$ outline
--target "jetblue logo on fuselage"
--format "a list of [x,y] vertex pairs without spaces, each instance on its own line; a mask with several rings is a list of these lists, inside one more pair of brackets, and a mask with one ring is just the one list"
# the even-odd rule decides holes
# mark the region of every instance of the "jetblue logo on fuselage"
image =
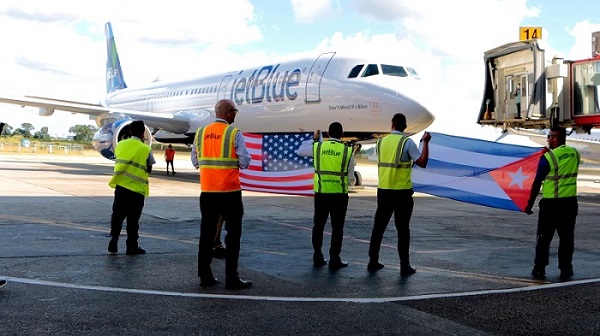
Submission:
[[248,104],[258,104],[264,101],[273,102],[278,102],[286,100],[295,100],[298,96],[297,88],[301,80],[302,74],[300,69],[282,71],[278,71],[280,64],[274,65],[270,65],[264,66],[260,69],[255,69],[249,77],[243,77],[235,79],[231,88],[231,94],[230,99],[234,101],[237,105]]

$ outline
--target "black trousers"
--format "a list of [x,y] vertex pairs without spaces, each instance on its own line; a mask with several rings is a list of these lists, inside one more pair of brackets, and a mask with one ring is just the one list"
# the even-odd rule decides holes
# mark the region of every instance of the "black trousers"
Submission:
[[314,251],[314,257],[318,258],[322,257],[322,248],[324,228],[330,215],[332,229],[331,242],[329,251],[330,261],[341,261],[340,256],[342,246],[344,225],[348,204],[349,198],[348,194],[344,193],[326,194],[328,193],[315,193],[314,200],[314,211],[312,235],[312,243]]
[[200,233],[198,257],[198,276],[202,279],[212,277],[211,263],[212,261],[212,251],[218,222],[221,215],[225,222],[226,237],[225,235],[226,253],[226,281],[234,281],[238,279],[238,263],[242,230],[243,205],[242,200],[242,192],[241,191],[219,193],[217,192],[201,192],[199,203],[202,217],[200,227]]
[[122,229],[123,221],[127,218],[127,227],[126,225],[127,237],[126,244],[128,249],[134,249],[138,248],[138,241],[139,221],[144,205],[145,198],[143,194],[138,193],[117,185],[115,189],[112,209],[111,222],[111,234],[112,239],[118,239],[119,236]]
[[572,271],[572,258],[574,250],[574,231],[578,209],[577,197],[567,197],[569,198],[547,199],[541,199],[539,203],[539,211],[537,233],[536,253],[534,261],[535,267],[542,269],[546,267],[549,263],[549,248],[556,231],[559,237],[558,258],[558,266],[561,271]]
[[169,164],[171,167],[171,171],[174,172],[173,160],[166,160],[166,169],[168,174],[169,170]]
[[410,264],[409,256],[410,234],[410,230],[409,226],[414,204],[413,196],[413,189],[401,190],[377,189],[377,209],[375,215],[374,224],[370,239],[369,252],[370,262],[378,262],[380,249],[384,233],[393,213],[394,215],[395,226],[398,234],[398,241],[397,245],[401,267]]

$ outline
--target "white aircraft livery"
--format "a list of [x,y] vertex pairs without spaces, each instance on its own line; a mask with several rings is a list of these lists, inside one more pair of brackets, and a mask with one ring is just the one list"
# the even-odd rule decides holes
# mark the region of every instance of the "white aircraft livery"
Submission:
[[214,106],[218,100],[226,98],[234,101],[239,111],[234,125],[244,132],[259,133],[293,133],[326,129],[331,122],[338,121],[343,125],[345,138],[358,141],[373,139],[390,132],[392,115],[402,113],[406,116],[408,127],[405,132],[410,135],[422,131],[433,122],[434,116],[407,92],[414,92],[420,80],[415,70],[409,67],[374,62],[367,60],[341,56],[335,52],[320,53],[314,56],[291,61],[273,63],[227,73],[180,81],[167,82],[157,81],[140,88],[128,88],[125,83],[110,22],[105,25],[107,48],[106,80],[107,92],[103,104],[92,104],[41,97],[5,98],[0,96],[0,103],[6,103],[40,108],[40,115],[50,116],[57,110],[87,114],[95,117],[99,129],[94,138],[94,146],[105,158],[114,159],[114,146],[118,141],[125,126],[135,120],[143,120],[147,127],[147,138],[162,142],[191,144],[197,129],[214,121]]

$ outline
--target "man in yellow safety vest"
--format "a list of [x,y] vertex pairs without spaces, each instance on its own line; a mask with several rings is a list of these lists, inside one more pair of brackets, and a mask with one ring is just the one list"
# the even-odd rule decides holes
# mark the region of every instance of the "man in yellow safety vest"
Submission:
[[574,229],[578,212],[577,189],[577,178],[579,166],[580,155],[577,150],[566,145],[566,128],[552,128],[548,135],[548,144],[549,150],[540,159],[536,176],[532,184],[530,196],[524,212],[531,215],[534,202],[542,186],[542,198],[539,203],[536,251],[532,273],[533,278],[541,280],[545,278],[545,268],[549,263],[549,248],[555,232],[557,232],[560,240],[558,250],[558,267],[561,271],[560,280],[569,280],[573,275],[572,258],[574,250]]
[[110,187],[115,188],[111,220],[111,239],[107,250],[113,254],[118,252],[118,240],[124,220],[127,219],[127,228],[126,255],[144,254],[146,251],[138,245],[139,220],[143,209],[145,199],[149,194],[149,174],[152,170],[152,165],[156,163],[150,147],[144,143],[144,138],[146,129],[143,120],[132,121],[129,126],[132,137],[122,140],[116,145],[115,152],[116,157],[113,175],[109,183]]
[[411,266],[409,259],[410,232],[409,225],[414,204],[411,174],[413,163],[424,169],[428,163],[430,134],[425,131],[422,137],[423,148],[421,153],[413,140],[403,133],[407,126],[406,116],[398,112],[392,119],[392,133],[377,141],[378,169],[377,209],[375,215],[374,224],[370,240],[368,271],[375,272],[383,268],[383,264],[379,262],[379,253],[384,233],[393,213],[398,234],[398,250],[400,262],[400,276],[408,276],[415,273],[416,269]]
[[328,218],[330,215],[332,231],[329,253],[330,260],[329,265],[330,270],[337,270],[348,266],[348,262],[342,261],[340,257],[342,245],[344,224],[349,200],[348,187],[354,181],[354,162],[352,148],[340,141],[343,136],[343,126],[338,122],[332,122],[329,127],[328,133],[329,139],[323,142],[319,130],[315,131],[313,139],[303,142],[297,151],[298,155],[314,158],[314,211],[312,235],[313,257],[313,265],[317,268],[324,266],[327,262],[322,253],[323,231]]

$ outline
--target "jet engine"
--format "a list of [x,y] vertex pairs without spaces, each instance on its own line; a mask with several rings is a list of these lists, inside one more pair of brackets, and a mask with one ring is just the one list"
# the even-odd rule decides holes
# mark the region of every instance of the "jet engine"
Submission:
[[[130,137],[129,131],[127,126],[135,120],[128,118],[124,119],[119,119],[105,124],[94,134],[92,141],[95,148],[101,155],[108,159],[114,160],[115,156],[114,152],[117,143],[122,140]],[[152,142],[152,135],[147,126],[145,129],[144,142],[150,146]]]

